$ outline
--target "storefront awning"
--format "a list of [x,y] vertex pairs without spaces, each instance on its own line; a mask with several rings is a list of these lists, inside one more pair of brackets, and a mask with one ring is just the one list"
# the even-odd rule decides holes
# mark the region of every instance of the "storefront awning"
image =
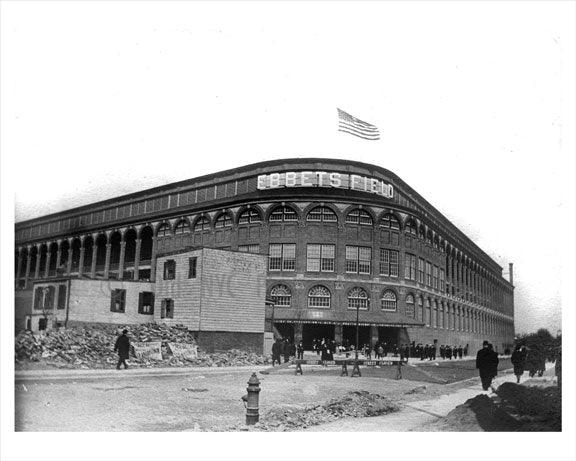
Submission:
[[[277,306],[274,310],[274,323],[297,323],[330,324],[356,325],[356,310],[345,311],[321,310],[281,308]],[[396,312],[378,311],[379,312],[367,311],[360,311],[358,317],[358,324],[362,326],[414,327],[423,327],[424,323],[400,313]],[[271,309],[267,309],[266,319],[271,320]]]

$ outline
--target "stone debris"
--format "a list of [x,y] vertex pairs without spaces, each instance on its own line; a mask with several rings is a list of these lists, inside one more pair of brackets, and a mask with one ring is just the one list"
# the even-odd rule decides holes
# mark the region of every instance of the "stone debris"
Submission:
[[171,326],[149,323],[151,324],[131,325],[126,327],[104,326],[50,330],[41,334],[25,331],[18,334],[15,339],[15,362],[43,362],[60,368],[93,369],[111,368],[119,359],[113,348],[118,336],[124,328],[128,328],[131,342],[161,342],[161,360],[152,360],[146,357],[137,358],[131,350],[130,364],[140,368],[201,366],[218,367],[266,364],[268,359],[260,355],[235,349],[210,354],[200,348],[195,359],[174,357],[167,343],[195,344],[193,333],[182,325]]
[[382,415],[398,411],[400,407],[387,398],[378,394],[373,394],[366,391],[351,391],[343,396],[331,399],[323,404],[303,406],[295,405],[286,405],[276,406],[267,411],[254,426],[245,426],[241,424],[226,428],[225,431],[242,431],[246,430],[257,431],[275,431],[279,432],[300,430],[308,427],[322,424],[348,417],[353,417],[357,418]]
[[561,431],[561,396],[557,387],[549,387],[545,388],[524,386],[513,383],[503,383],[491,397],[485,394],[480,394],[458,406],[445,417],[431,424],[427,430],[434,431],[475,432],[483,431],[492,432],[508,432]]
[[411,389],[405,392],[405,394],[413,394],[426,392],[427,387],[424,385],[423,385]]

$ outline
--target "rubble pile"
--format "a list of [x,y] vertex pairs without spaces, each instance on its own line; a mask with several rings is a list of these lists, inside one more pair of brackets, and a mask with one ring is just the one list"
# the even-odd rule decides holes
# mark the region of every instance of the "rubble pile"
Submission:
[[[96,326],[91,327],[50,330],[41,334],[35,334],[29,331],[20,332],[15,339],[15,363],[30,362],[42,362],[62,368],[82,368],[86,369],[109,368],[117,363],[117,355],[114,351],[115,342],[124,327],[110,326]],[[159,367],[211,366],[217,367],[262,364],[266,363],[267,358],[256,354],[235,349],[223,352],[209,353],[199,349],[196,359],[185,359],[174,356],[167,343],[195,344],[193,333],[182,325],[170,326],[149,323],[151,324],[132,325],[128,327],[130,342],[161,342],[162,360],[153,360],[149,358],[137,358],[132,352],[129,361],[133,366],[146,368]]]
[[[398,411],[399,407],[387,398],[378,394],[373,394],[366,391],[351,391],[343,396],[332,399],[323,404],[310,406],[284,405],[271,408],[250,430],[263,431],[294,431],[348,417],[358,418],[382,415]],[[225,430],[246,430],[246,426],[237,425]]]
[[484,394],[479,395],[458,406],[445,417],[434,423],[429,430],[434,431],[455,431],[459,432],[472,431],[486,431],[490,432],[513,431],[529,432],[540,431],[561,431],[561,396],[558,387],[550,386],[545,388],[520,385],[513,383],[504,383],[496,390],[496,395],[491,398]]

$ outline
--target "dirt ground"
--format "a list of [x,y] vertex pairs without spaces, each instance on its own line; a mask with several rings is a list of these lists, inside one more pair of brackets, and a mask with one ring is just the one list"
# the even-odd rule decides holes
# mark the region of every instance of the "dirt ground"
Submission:
[[[17,381],[15,386],[16,408],[15,426],[17,431],[159,431],[218,430],[245,421],[245,409],[240,397],[246,393],[247,382],[253,371],[264,370],[264,367],[247,367],[237,370],[214,369],[196,370],[173,376],[138,376],[130,370],[121,370],[111,377]],[[295,376],[293,369],[275,371],[267,375],[257,373],[261,383],[260,414],[264,415],[271,408],[281,405],[313,405],[343,395],[352,390],[360,390],[382,395],[399,404],[415,400],[429,399],[451,391],[445,385],[428,382],[369,377],[367,372],[361,377],[341,377],[336,369],[327,370],[305,369],[304,376]]]

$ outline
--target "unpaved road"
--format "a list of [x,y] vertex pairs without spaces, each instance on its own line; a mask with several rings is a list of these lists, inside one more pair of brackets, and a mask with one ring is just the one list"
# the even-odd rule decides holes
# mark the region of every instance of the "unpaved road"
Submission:
[[[149,370],[137,369],[104,371],[100,370],[39,372],[19,374],[15,384],[16,410],[15,425],[16,431],[164,431],[215,430],[245,421],[245,409],[240,397],[246,393],[247,382],[253,372],[263,371],[265,367],[240,367],[233,369],[217,369],[211,368],[183,370]],[[257,374],[261,382],[260,414],[264,415],[271,406],[317,404],[352,390],[363,390],[384,395],[401,404],[432,399],[470,385],[470,383],[457,383],[449,385],[418,381],[389,379],[384,377],[391,369],[375,369],[355,378],[339,376],[339,370],[320,367],[307,367],[303,376],[295,376],[293,369],[275,370],[269,375]],[[427,379],[416,370],[409,370],[412,375]],[[416,388],[418,392],[406,394]]]

